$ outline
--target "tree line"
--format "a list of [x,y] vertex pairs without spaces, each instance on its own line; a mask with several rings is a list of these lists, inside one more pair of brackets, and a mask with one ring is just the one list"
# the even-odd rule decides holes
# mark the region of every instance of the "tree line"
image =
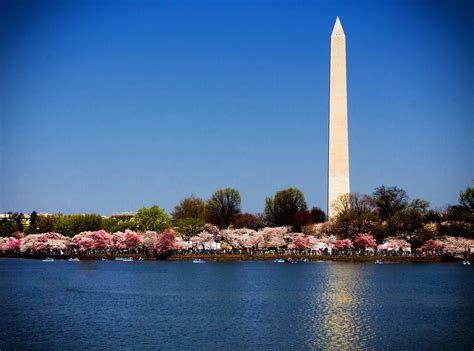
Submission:
[[[35,211],[31,214],[29,227],[25,229],[25,234],[57,232],[70,237],[86,231],[94,231],[103,229],[109,232],[119,232],[128,229],[144,232],[148,230],[160,232],[171,227],[184,239],[189,238],[203,231],[205,223],[210,223],[222,228],[247,228],[256,230],[265,227],[289,226],[293,232],[312,233],[315,224],[325,222],[327,218],[324,212],[316,206],[309,209],[303,193],[298,188],[291,188],[279,191],[265,199],[264,212],[258,214],[242,213],[240,193],[235,188],[218,189],[208,200],[193,196],[181,200],[168,215],[163,209],[157,206],[139,209],[132,219],[116,218],[105,218],[96,214],[38,216]],[[343,239],[353,239],[360,233],[372,233],[380,243],[387,237],[397,236],[415,245],[440,236],[460,236],[474,239],[474,189],[470,186],[460,193],[458,204],[450,206],[445,210],[430,209],[429,202],[421,199],[410,200],[406,192],[397,186],[387,187],[383,185],[376,188],[372,194],[347,193],[338,200],[336,205],[338,215],[330,221],[326,227],[327,234],[333,234]],[[0,224],[0,236],[10,236],[17,231],[23,231],[20,215],[14,215],[12,220],[3,220]]]

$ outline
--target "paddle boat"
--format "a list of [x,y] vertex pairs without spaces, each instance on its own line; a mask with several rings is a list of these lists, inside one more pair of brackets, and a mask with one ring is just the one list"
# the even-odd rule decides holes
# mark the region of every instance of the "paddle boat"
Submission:
[[116,261],[128,262],[132,262],[134,261],[132,257],[116,257],[115,260]]
[[202,264],[206,263],[206,261],[202,259],[195,259],[194,258],[193,263],[198,264]]
[[285,263],[286,261],[285,260],[281,258],[278,258],[273,261],[276,263]]
[[107,258],[103,257],[102,256],[101,261],[107,261]]
[[379,265],[383,264],[383,261],[378,259],[377,258],[374,262],[374,264],[379,264]]
[[468,260],[463,260],[463,265],[471,265],[471,262]]
[[295,263],[298,263],[298,260],[294,259],[290,257],[288,258],[287,258],[286,262],[289,263],[293,263],[291,264]]
[[54,262],[54,259],[49,257],[48,257],[44,259],[43,258],[42,262]]
[[76,257],[72,258],[69,258],[68,261],[71,262],[79,262],[80,260]]

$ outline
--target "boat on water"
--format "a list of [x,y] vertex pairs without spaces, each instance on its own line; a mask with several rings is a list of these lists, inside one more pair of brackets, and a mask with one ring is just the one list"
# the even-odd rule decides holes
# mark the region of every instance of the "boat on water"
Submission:
[[286,261],[285,260],[281,258],[278,258],[273,261],[276,263],[285,263]]
[[383,261],[378,259],[377,259],[374,261],[374,264],[380,264],[378,265],[383,264]]
[[471,262],[468,260],[463,260],[463,265],[471,265]]
[[206,263],[206,261],[202,259],[195,259],[194,258],[193,263],[197,264],[201,264]]
[[107,258],[103,257],[102,256],[101,261],[107,261]]
[[44,259],[43,258],[42,262],[54,262],[54,259],[49,257],[48,257]]
[[115,261],[130,262],[132,262],[135,260],[131,257],[117,257],[116,256]]
[[76,257],[72,257],[74,258],[69,258],[68,261],[71,262],[79,262],[80,260]]

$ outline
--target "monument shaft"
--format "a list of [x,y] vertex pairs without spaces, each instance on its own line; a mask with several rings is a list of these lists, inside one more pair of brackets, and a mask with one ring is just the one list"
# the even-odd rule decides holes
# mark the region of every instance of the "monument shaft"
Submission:
[[349,164],[348,141],[347,104],[346,69],[346,58],[345,35],[341,23],[337,17],[331,37],[330,70],[330,87],[329,110],[329,144],[328,151],[329,155],[328,174],[328,215],[330,219],[337,214],[336,204],[339,197],[350,192],[349,183]]

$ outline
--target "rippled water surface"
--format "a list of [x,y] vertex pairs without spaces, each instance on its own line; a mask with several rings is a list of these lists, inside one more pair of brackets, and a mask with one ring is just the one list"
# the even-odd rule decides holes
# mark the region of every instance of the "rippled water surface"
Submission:
[[279,264],[267,262],[223,262],[198,265],[187,262],[105,262],[93,261],[44,263],[37,260],[0,259],[0,350],[40,350],[127,349],[146,350],[167,349],[199,350],[210,349],[277,349],[281,350],[324,349],[342,350],[351,349],[397,350],[404,349],[423,350],[472,350],[474,346],[474,281],[473,268],[456,264],[388,264],[377,266],[369,263],[319,262],[300,264]]

